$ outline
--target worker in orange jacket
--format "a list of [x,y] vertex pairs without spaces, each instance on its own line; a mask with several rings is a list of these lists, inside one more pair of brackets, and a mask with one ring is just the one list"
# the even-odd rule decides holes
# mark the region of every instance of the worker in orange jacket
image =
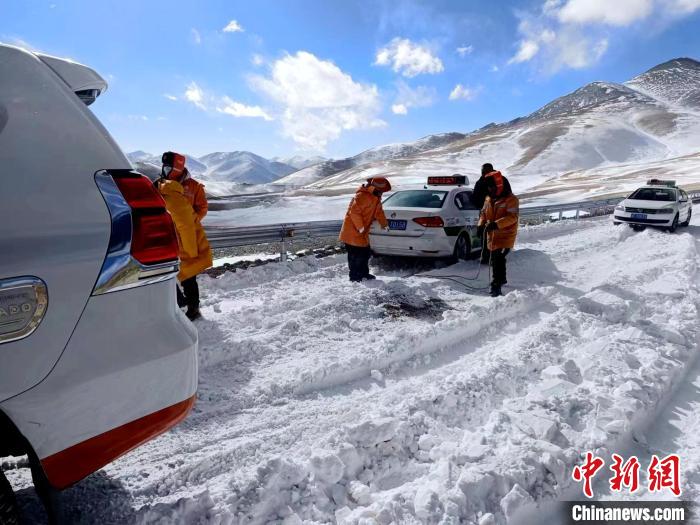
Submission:
[[391,185],[385,177],[371,177],[358,190],[350,203],[340,233],[339,240],[344,242],[347,250],[350,282],[358,282],[366,280],[376,279],[369,271],[369,261],[371,254],[369,243],[369,231],[372,223],[377,220],[382,228],[387,229],[388,223],[382,207],[381,198],[383,193],[391,190]]
[[192,179],[185,165],[185,156],[172,152],[165,152],[162,157],[162,176],[156,184],[166,203],[166,208],[172,217],[176,230],[180,252],[180,270],[178,277],[180,284],[177,288],[177,302],[180,307],[187,306],[186,316],[193,321],[201,316],[199,306],[199,290],[196,276],[207,268],[213,265],[212,253],[201,221],[208,211],[208,206],[203,184]]
[[480,236],[486,233],[490,260],[493,270],[490,294],[493,298],[502,295],[502,286],[507,283],[506,270],[506,257],[514,245],[517,233],[519,220],[519,200],[512,192],[509,181],[498,171],[492,171],[485,176],[487,195],[482,209],[478,226],[478,232]]

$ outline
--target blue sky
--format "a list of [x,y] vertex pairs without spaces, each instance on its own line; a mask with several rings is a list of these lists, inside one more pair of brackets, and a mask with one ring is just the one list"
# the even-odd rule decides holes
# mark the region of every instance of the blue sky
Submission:
[[665,60],[681,56],[700,57],[700,0],[588,0],[454,1],[442,0],[368,1],[312,0],[200,1],[196,2],[125,0],[112,2],[0,0],[0,40],[71,58],[94,67],[111,84],[108,92],[91,107],[126,151],[141,149],[155,153],[170,149],[198,155],[216,151],[249,150],[267,157],[309,153],[341,158],[381,144],[413,140],[429,134],[453,131],[467,132],[484,125],[525,115],[555,98],[593,80],[623,81]]

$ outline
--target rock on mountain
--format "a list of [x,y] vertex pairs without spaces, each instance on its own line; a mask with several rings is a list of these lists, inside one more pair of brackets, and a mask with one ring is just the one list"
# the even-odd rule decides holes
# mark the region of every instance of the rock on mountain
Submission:
[[295,171],[295,168],[283,163],[269,160],[247,151],[236,151],[232,152],[220,152],[208,154],[198,159],[207,167],[202,176],[204,180],[258,184],[273,182]]
[[655,98],[669,103],[684,107],[700,109],[700,62],[689,58],[678,58],[659,65],[625,83],[629,87],[643,93],[646,93]]
[[531,114],[503,124],[492,124],[468,134],[454,133],[427,137],[416,142],[375,148],[351,158],[327,162],[296,172],[278,182],[295,185],[306,184],[309,189],[335,193],[349,190],[370,176],[382,174],[403,186],[423,183],[428,175],[458,173],[477,176],[482,162],[490,162],[507,173],[518,190],[531,187],[570,171],[674,157],[699,150],[696,138],[700,133],[700,118],[694,105],[700,84],[698,63],[689,59],[676,59],[656,67],[624,84],[605,82],[593,82],[544,106]]

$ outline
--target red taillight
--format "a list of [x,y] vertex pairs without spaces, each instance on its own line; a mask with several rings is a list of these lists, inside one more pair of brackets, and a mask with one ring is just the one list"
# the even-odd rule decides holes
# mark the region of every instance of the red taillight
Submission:
[[115,182],[132,211],[132,224],[133,230],[131,242],[131,255],[142,264],[148,265],[172,261],[178,258],[179,252],[176,234],[172,218],[166,210],[164,201],[149,179],[144,176],[128,176],[126,177],[114,177]]
[[414,218],[413,221],[426,228],[433,227],[443,227],[444,223],[441,217],[437,216],[435,217],[422,217]]

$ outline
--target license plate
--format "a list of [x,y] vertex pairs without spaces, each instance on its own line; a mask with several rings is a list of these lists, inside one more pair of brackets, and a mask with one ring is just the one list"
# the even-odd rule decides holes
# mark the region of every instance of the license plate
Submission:
[[647,218],[647,214],[636,213],[632,213],[631,218],[635,220],[646,220]]
[[407,221],[405,220],[389,220],[389,229],[392,230],[406,230],[407,225]]

